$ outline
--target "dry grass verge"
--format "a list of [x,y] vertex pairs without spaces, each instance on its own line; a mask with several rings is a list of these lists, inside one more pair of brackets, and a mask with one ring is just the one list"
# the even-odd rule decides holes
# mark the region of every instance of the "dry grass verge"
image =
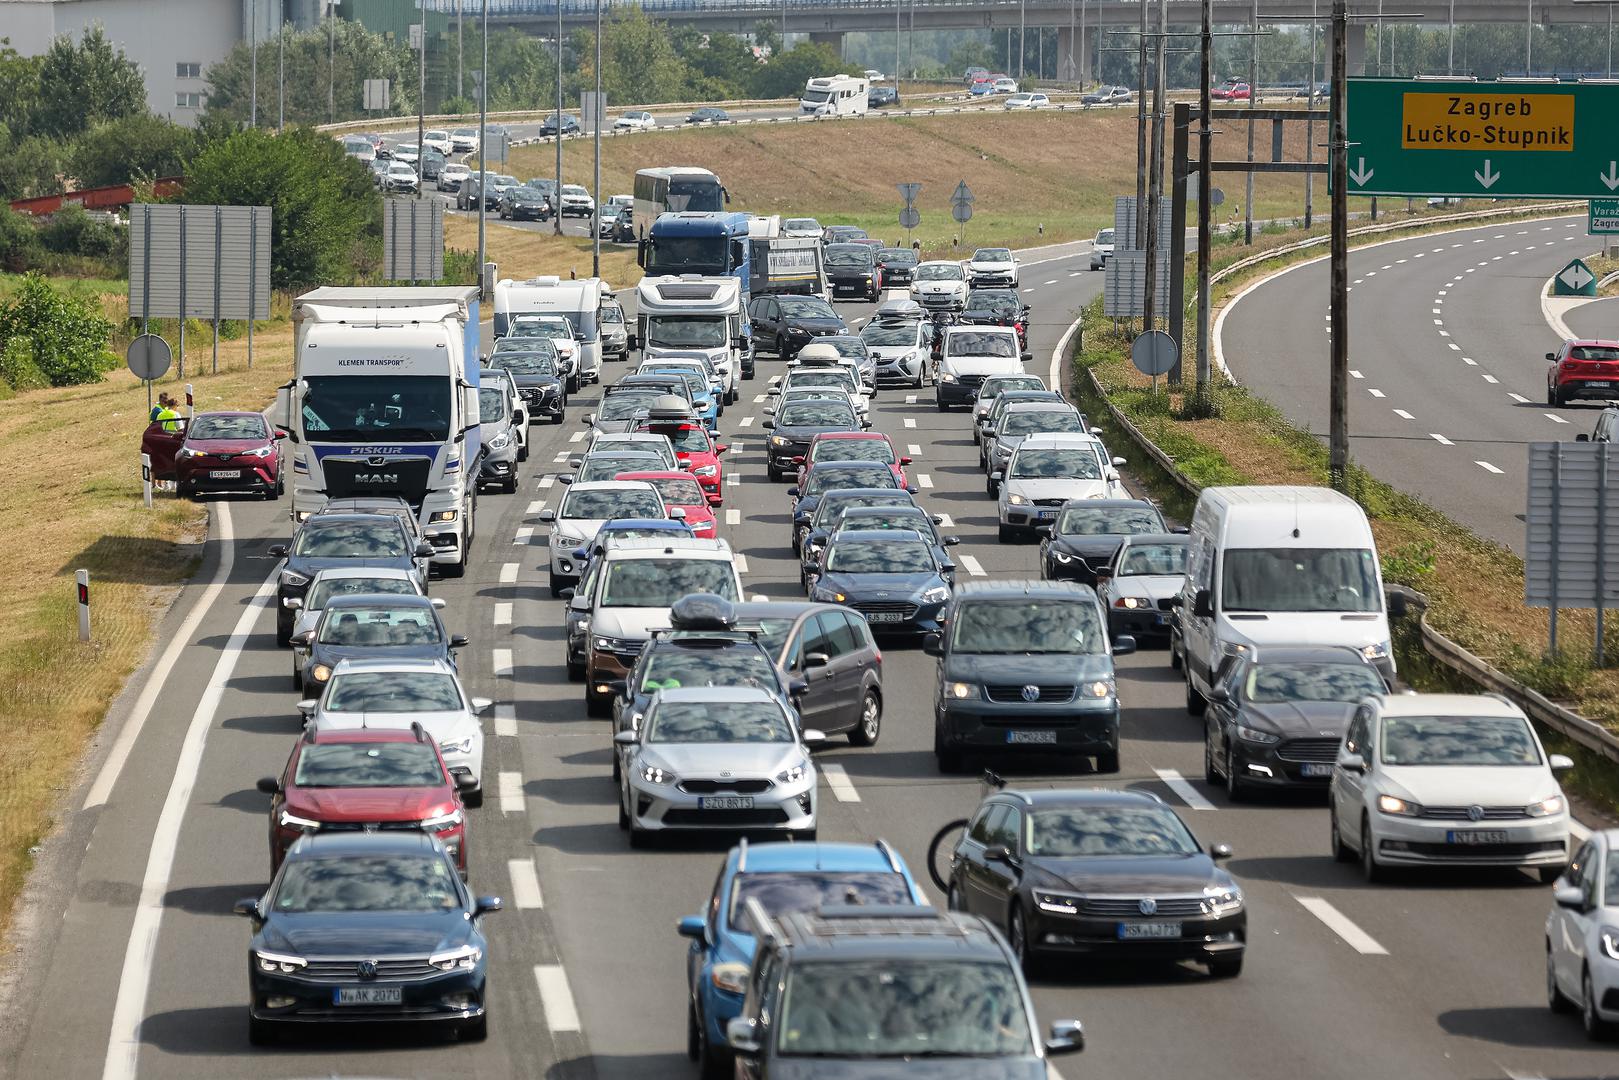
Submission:
[[[592,268],[591,240],[575,236],[557,236],[548,230],[519,228],[486,217],[485,240],[487,257],[498,265],[501,277],[523,278],[553,274],[566,278],[571,272],[580,277],[589,276]],[[616,288],[632,287],[641,277],[634,248],[604,243],[601,252],[601,276]],[[477,223],[475,215],[447,214],[445,220],[445,247],[475,254],[477,249]]]

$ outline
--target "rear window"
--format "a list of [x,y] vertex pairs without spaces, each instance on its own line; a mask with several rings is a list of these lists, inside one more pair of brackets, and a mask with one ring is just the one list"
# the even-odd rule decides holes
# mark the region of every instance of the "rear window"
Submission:
[[369,787],[418,787],[443,785],[446,781],[438,759],[430,745],[423,743],[390,742],[319,744],[308,746],[300,754],[293,781],[300,787],[338,788]]
[[1603,346],[1584,345],[1572,347],[1570,351],[1570,359],[1581,360],[1608,361],[1619,360],[1619,346]]

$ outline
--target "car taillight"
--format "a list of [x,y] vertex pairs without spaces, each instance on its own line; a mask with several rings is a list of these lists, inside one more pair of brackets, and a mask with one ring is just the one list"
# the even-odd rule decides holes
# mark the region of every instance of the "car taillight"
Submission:
[[880,650],[876,650],[875,655],[875,663],[881,666],[882,660],[882,654]]

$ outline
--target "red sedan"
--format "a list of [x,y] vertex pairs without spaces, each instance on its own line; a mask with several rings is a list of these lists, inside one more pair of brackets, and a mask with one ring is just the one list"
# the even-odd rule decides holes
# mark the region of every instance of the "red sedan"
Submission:
[[416,827],[439,838],[454,858],[464,878],[467,867],[465,816],[457,782],[452,778],[433,739],[420,729],[365,729],[306,733],[295,745],[281,776],[258,780],[257,789],[272,796],[269,820],[269,839],[272,875],[278,869],[287,851],[303,834],[327,828]]
[[910,485],[903,467],[912,463],[912,457],[899,455],[897,449],[889,436],[879,431],[838,431],[817,434],[811,441],[806,454],[795,459],[799,465],[797,484],[802,489],[810,465],[826,461],[875,461],[890,465],[901,488]]
[[155,479],[174,481],[182,498],[206,492],[236,492],[256,494],[269,499],[277,498],[284,491],[283,458],[280,442],[286,434],[272,430],[261,413],[245,412],[202,412],[176,432],[165,431],[162,423],[151,424],[142,439],[142,451],[151,456]]
[[657,489],[668,510],[679,508],[685,511],[685,523],[697,538],[712,539],[717,537],[717,522],[707,498],[697,481],[686,471],[638,471],[615,474],[614,480],[647,482]]
[[677,421],[654,421],[641,425],[639,430],[664,435],[670,439],[678,459],[683,463],[689,463],[689,473],[698,482],[709,506],[723,506],[723,469],[719,459],[729,447],[716,442],[699,422]]

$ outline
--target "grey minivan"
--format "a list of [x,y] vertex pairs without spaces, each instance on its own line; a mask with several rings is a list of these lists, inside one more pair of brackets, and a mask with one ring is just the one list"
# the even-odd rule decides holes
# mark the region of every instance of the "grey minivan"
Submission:
[[881,655],[863,615],[840,605],[799,601],[752,601],[734,604],[735,629],[752,632],[789,679],[802,679],[809,685],[798,700],[801,725],[831,734],[847,733],[851,743],[861,747],[875,744],[880,736],[883,701]]

